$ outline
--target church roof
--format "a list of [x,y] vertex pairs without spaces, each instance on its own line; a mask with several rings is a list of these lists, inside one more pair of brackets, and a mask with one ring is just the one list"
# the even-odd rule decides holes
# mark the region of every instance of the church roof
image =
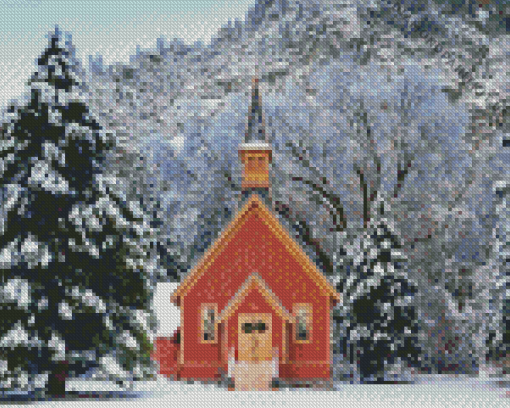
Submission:
[[332,297],[336,301],[340,301],[340,296],[338,293],[304,251],[267,207],[263,203],[257,194],[252,194],[244,206],[230,223],[224,230],[219,237],[203,256],[199,262],[185,278],[176,290],[171,297],[171,301],[179,306],[180,302],[180,297],[185,295],[196,283],[199,279],[209,268],[213,264],[215,260],[236,234],[239,229],[243,226],[247,218],[254,212],[259,216],[261,220],[267,224],[273,233],[288,249],[289,256],[294,257],[303,267],[303,269],[319,287],[322,291]]

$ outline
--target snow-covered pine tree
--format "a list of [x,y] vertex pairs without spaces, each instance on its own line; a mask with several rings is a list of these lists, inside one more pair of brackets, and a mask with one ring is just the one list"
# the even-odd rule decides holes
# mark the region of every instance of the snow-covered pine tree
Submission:
[[38,60],[39,69],[30,80],[30,95],[25,106],[12,106],[6,116],[0,141],[0,230],[0,298],[2,317],[0,327],[0,360],[4,369],[2,383],[8,383],[23,375],[31,379],[48,374],[46,392],[53,395],[65,392],[65,376],[81,374],[92,367],[101,367],[114,378],[141,378],[153,370],[150,360],[151,343],[149,335],[156,325],[151,308],[152,286],[156,278],[149,222],[136,204],[126,200],[114,191],[115,178],[104,172],[103,164],[116,141],[104,131],[87,106],[83,73],[69,35],[57,29],[49,35],[49,45]]
[[334,352],[343,356],[347,366],[354,368],[362,382],[384,381],[387,373],[396,367],[401,367],[405,370],[410,366],[416,366],[419,354],[418,337],[418,320],[413,300],[417,290],[416,284],[409,279],[405,269],[405,255],[400,251],[401,247],[396,236],[383,218],[376,222],[371,221],[361,236],[352,243],[343,247],[343,253],[338,257],[337,272],[341,278],[336,287],[342,294],[343,302],[334,312],[335,338],[340,340],[334,345]]
[[[166,212],[170,212],[168,203],[163,200],[170,188],[175,188],[175,180],[167,174],[163,174],[159,164],[155,162],[155,157],[168,154],[159,150],[146,149],[147,145],[132,136],[138,131],[132,127],[124,115],[133,116],[125,112],[125,106],[121,104],[125,99],[124,95],[126,91],[121,85],[125,86],[126,80],[132,72],[126,67],[110,72],[105,69],[102,62],[102,55],[95,58],[89,58],[89,67],[85,82],[90,91],[88,101],[88,107],[96,116],[101,118],[101,122],[105,130],[115,134],[115,145],[111,150],[104,164],[104,172],[115,178],[116,183],[111,185],[116,194],[123,197],[124,201],[137,202],[150,219],[150,225],[154,228],[155,232],[153,239],[161,271],[169,280],[174,280],[187,269],[182,261],[182,249],[179,242],[175,242],[164,229],[169,227],[168,222],[163,222],[167,217]],[[141,82],[131,78],[132,85]],[[154,82],[154,78],[145,78],[150,82]],[[117,86],[111,86],[112,81]],[[113,80],[109,74],[114,75]]]

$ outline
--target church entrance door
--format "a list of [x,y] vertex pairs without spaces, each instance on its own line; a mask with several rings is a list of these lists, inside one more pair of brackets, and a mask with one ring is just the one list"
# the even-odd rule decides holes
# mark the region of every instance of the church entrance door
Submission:
[[246,313],[238,315],[238,361],[235,365],[234,374],[235,387],[239,390],[268,390],[272,379],[272,318],[271,314],[254,313]]

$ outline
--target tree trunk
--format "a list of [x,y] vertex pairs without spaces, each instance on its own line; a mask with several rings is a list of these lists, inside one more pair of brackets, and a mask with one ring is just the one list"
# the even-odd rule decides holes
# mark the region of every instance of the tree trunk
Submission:
[[66,361],[57,364],[54,368],[50,373],[48,378],[47,387],[47,391],[49,396],[54,397],[65,397],[65,390],[66,380],[68,373],[68,366]]

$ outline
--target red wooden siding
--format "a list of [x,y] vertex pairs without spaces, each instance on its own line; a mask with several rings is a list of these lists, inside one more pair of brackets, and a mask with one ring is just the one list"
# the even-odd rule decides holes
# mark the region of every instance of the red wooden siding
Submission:
[[152,359],[159,362],[159,373],[166,376],[176,378],[178,377],[178,362],[180,345],[177,340],[180,333],[180,329],[179,327],[171,338],[160,337],[156,338],[152,355]]
[[[330,310],[327,296],[305,271],[299,262],[291,255],[287,246],[278,239],[254,210],[247,215],[244,223],[233,238],[217,257],[207,271],[185,295],[183,318],[183,337],[184,341],[183,358],[184,366],[195,367],[194,374],[199,375],[213,375],[219,367],[225,367],[225,362],[221,355],[221,337],[216,344],[201,344],[200,339],[200,304],[205,303],[217,303],[220,313],[252,272],[258,273],[288,311],[292,311],[293,303],[311,303],[313,311],[312,341],[308,344],[294,344],[291,331],[289,345],[289,360],[296,367],[283,369],[282,374],[298,377],[325,377],[325,363],[329,368],[329,322]],[[251,302],[243,302],[243,310],[248,310],[251,303],[260,308],[260,313],[270,307],[257,290],[249,294],[259,300]],[[229,347],[236,346],[237,316],[228,323]],[[280,336],[278,340],[273,338],[275,346],[281,347],[281,320],[278,318],[273,321],[274,336]]]

